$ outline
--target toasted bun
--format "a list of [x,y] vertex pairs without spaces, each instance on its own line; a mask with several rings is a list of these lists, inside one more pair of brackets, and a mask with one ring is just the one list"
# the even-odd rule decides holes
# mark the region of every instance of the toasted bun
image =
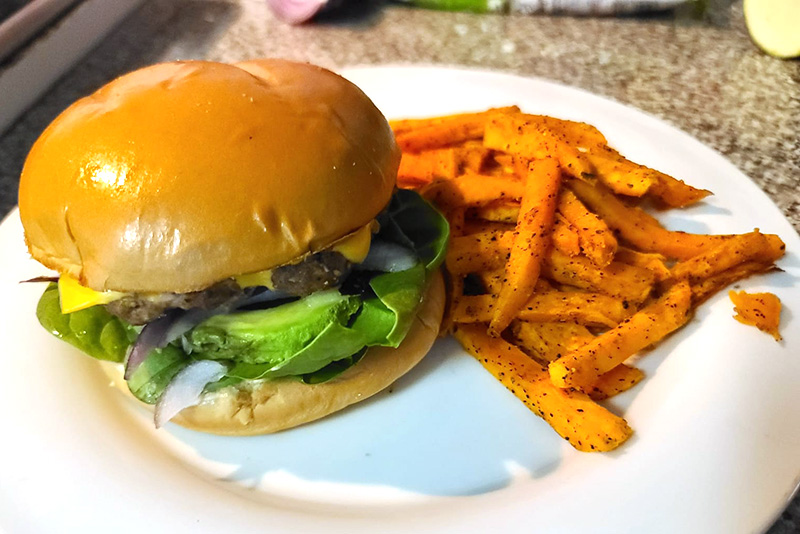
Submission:
[[[171,421],[188,428],[213,434],[242,436],[270,433],[294,427],[326,416],[367,398],[386,388],[416,365],[429,351],[437,336],[444,308],[445,294],[441,275],[437,272],[428,288],[422,305],[407,336],[398,348],[375,347],[369,349],[360,362],[332,380],[320,384],[308,385],[291,378],[251,381],[205,395],[199,405],[185,409]],[[138,403],[130,392],[124,379],[122,365],[102,362],[104,369],[119,390]]]
[[365,94],[340,76],[318,67],[279,60],[257,60],[234,65],[197,61],[166,63],[148,67],[120,77],[66,109],[36,141],[26,161],[20,182],[19,207],[31,256],[48,267],[73,276],[92,289],[134,292],[186,292],[202,289],[222,279],[285,264],[302,255],[323,248],[372,220],[388,204],[394,185],[400,154],[386,120]]

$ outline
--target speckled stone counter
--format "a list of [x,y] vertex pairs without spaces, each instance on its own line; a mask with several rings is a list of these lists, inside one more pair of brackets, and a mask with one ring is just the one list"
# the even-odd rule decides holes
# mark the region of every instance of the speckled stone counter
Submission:
[[[151,0],[131,16],[0,139],[0,216],[4,216],[16,202],[17,179],[28,149],[45,125],[70,102],[125,71],[160,60],[196,58],[230,61],[262,56],[278,56],[317,63],[329,67],[392,63],[429,63],[489,68],[507,72],[548,78],[611,98],[662,118],[724,154],[766,191],[796,228],[800,230],[800,62],[768,58],[752,45],[743,24],[740,6],[717,6],[701,21],[688,16],[688,8],[672,15],[616,18],[532,17],[437,12],[411,9],[372,1],[353,2],[361,9],[303,27],[288,27],[272,18],[263,0],[222,1],[186,0]],[[774,534],[800,531],[800,499],[796,499],[769,532]]]

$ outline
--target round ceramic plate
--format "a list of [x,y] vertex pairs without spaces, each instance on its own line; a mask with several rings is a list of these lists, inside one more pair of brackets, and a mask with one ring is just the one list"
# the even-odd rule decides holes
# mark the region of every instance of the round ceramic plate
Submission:
[[702,205],[663,216],[669,228],[712,233],[746,232],[756,228],[782,236],[790,251],[780,264],[784,271],[747,280],[740,287],[776,292],[784,302],[782,342],[733,320],[731,303],[723,292],[702,307],[690,324],[636,363],[648,374],[643,383],[608,403],[634,427],[635,435],[617,451],[605,454],[577,453],[450,340],[439,341],[425,361],[388,391],[325,420],[276,435],[247,438],[212,437],[173,426],[154,431],[150,415],[111,389],[96,363],[53,338],[36,323],[35,308],[42,286],[16,283],[44,272],[26,253],[16,211],[0,227],[0,401],[3,438],[0,442],[0,526],[9,532],[113,530],[117,532],[313,532],[339,533],[478,532],[750,532],[766,528],[790,497],[800,472],[800,333],[794,316],[800,308],[798,236],[760,189],[721,156],[685,134],[645,114],[581,91],[544,81],[485,72],[430,68],[386,67],[345,71],[390,118],[437,115],[518,103],[526,111],[593,123],[626,156],[716,193]]

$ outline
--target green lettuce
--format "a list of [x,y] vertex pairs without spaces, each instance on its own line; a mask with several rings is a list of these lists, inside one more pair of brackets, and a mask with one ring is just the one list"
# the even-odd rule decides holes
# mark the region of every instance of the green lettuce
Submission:
[[370,284],[376,296],[362,301],[359,297],[342,295],[336,290],[318,292],[295,302],[267,310],[243,312],[214,317],[196,327],[185,336],[183,345],[195,358],[229,360],[232,366],[227,375],[243,379],[275,378],[287,376],[301,376],[317,372],[332,363],[349,358],[366,346],[398,346],[409,329],[425,288],[425,268],[420,262],[413,268],[397,273],[386,273],[373,278]]
[[112,315],[101,306],[96,306],[68,314],[62,314],[60,308],[58,286],[51,282],[44,292],[37,306],[37,317],[41,325],[56,337],[71,344],[96,359],[123,363],[128,348],[135,340],[138,333],[136,329],[124,321]]
[[[366,296],[346,295],[337,290],[326,290],[274,308],[213,316],[166,347],[152,351],[127,382],[131,392],[143,402],[155,403],[174,376],[195,359],[214,359],[229,367],[226,377],[206,388],[211,391],[248,379],[296,377],[307,383],[319,383],[333,378],[359,361],[368,346],[398,346],[406,335],[422,299],[429,276],[443,261],[449,235],[448,223],[443,216],[415,192],[400,190],[395,194],[386,210],[378,216],[381,228],[378,238],[412,249],[420,261],[414,267],[400,272],[378,274],[369,280],[371,293]],[[139,330],[110,314],[101,305],[64,315],[60,310],[57,287],[51,284],[41,298],[37,311],[40,322],[50,332],[98,359],[123,362],[128,349],[135,340]]]

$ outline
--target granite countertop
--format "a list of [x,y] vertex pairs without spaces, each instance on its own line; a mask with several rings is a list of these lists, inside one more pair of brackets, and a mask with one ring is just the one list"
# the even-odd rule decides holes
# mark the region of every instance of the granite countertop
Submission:
[[[800,231],[800,62],[771,59],[753,46],[744,27],[740,4],[729,6],[712,1],[710,10],[698,20],[687,8],[668,15],[613,18],[588,18],[470,14],[416,10],[372,0],[351,3],[360,7],[359,12],[329,16],[316,24],[295,28],[280,23],[269,14],[264,0],[149,0],[0,138],[0,218],[15,205],[18,175],[30,145],[48,122],[74,99],[88,93],[118,74],[160,60],[198,58],[227,61],[263,56],[276,56],[308,61],[329,67],[393,63],[427,63],[487,68],[547,78],[578,87],[643,110],[673,124],[722,153],[763,188],[790,221]],[[770,534],[800,532],[800,499],[796,499],[770,530]]]

